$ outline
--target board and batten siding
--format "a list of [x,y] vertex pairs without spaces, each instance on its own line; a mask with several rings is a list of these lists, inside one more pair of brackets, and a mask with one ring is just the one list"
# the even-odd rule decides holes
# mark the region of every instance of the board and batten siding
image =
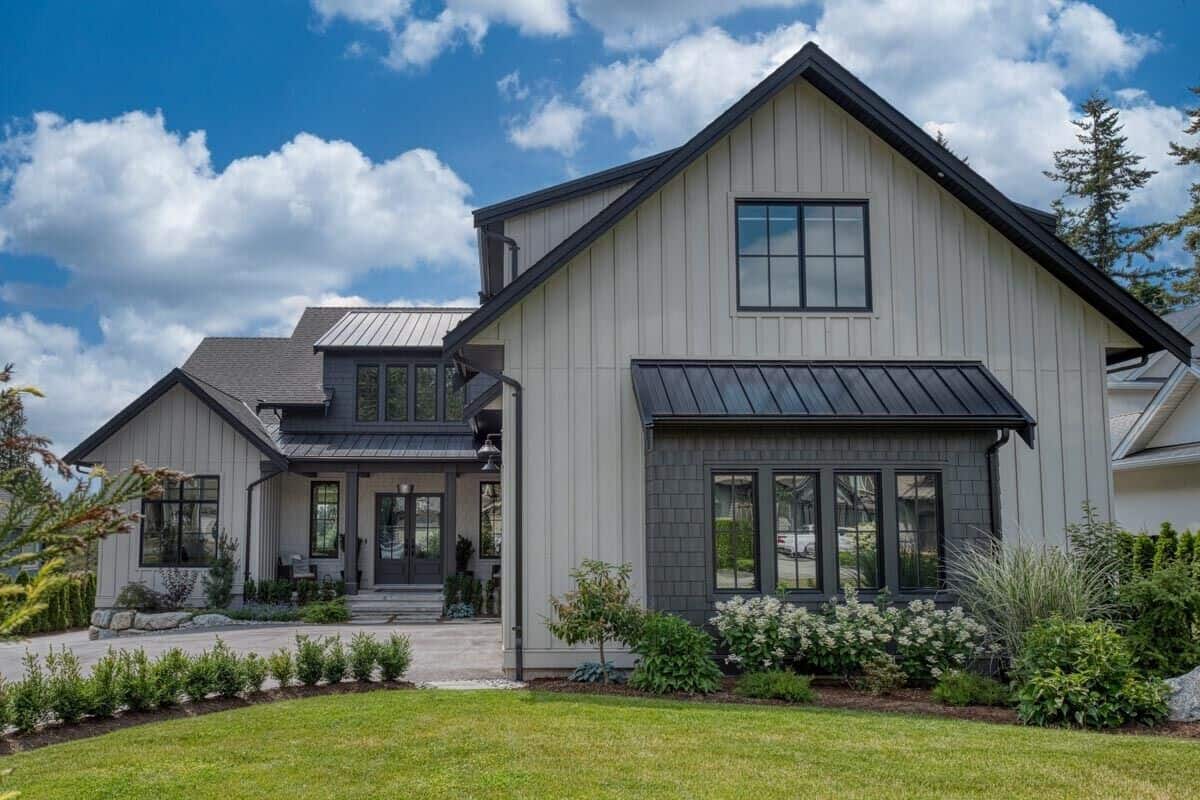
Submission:
[[520,248],[518,258],[518,272],[523,272],[569,236],[632,186],[634,182],[623,182],[522,214],[504,219],[504,234],[515,240]]
[[[138,460],[151,467],[165,467],[191,474],[220,476],[218,519],[220,528],[239,542],[239,563],[245,551],[246,485],[261,476],[262,453],[201,400],[181,385],[175,385],[128,422],[87,456],[88,461],[102,464],[111,472],[127,470]],[[141,569],[139,565],[140,531],[136,528],[130,533],[110,536],[101,543],[99,554],[97,604],[102,607],[113,605],[118,594],[127,583],[137,581],[157,590],[163,589],[158,568]],[[234,592],[241,592],[243,570],[237,569]],[[199,580],[192,596],[193,602],[200,602],[203,596]],[[125,507],[130,511],[140,511],[140,501],[132,501]],[[261,496],[256,490],[255,507],[260,506]],[[252,556],[262,557],[252,542]],[[257,540],[261,522],[251,534]],[[252,557],[252,567],[257,575],[258,566]]]
[[[1133,344],[1124,334],[913,165],[801,79],[784,90],[472,341],[504,345],[506,371],[525,385],[524,519],[527,665],[562,667],[576,662],[545,629],[546,597],[571,589],[569,573],[584,557],[633,563],[637,597],[645,597],[644,442],[631,384],[629,360],[640,357],[869,358],[977,359],[984,363],[1038,421],[1035,450],[1015,438],[999,453],[1004,536],[1059,544],[1085,499],[1109,516],[1112,504],[1105,389],[1104,349]],[[868,313],[748,314],[736,310],[733,241],[734,200],[760,197],[861,198],[869,202],[873,311]],[[511,462],[505,459],[506,525],[511,526]],[[504,427],[513,430],[512,392],[504,392]],[[511,658],[511,623],[505,624],[506,662]],[[511,582],[506,582],[505,610],[511,609]]]

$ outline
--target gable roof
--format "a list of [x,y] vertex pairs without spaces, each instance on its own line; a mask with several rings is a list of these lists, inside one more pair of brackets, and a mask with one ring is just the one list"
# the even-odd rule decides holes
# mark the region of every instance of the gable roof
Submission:
[[469,315],[474,308],[393,308],[386,310],[350,310],[312,345],[315,350],[398,348],[439,348],[446,333]]
[[282,468],[286,468],[286,462],[255,412],[248,407],[245,402],[192,375],[180,368],[175,368],[114,416],[100,428],[64,456],[64,461],[71,464],[84,463],[92,452],[171,388],[179,384],[195,395],[219,416],[248,440],[270,460]]
[[1200,368],[1190,364],[1179,364],[1138,418],[1115,446],[1112,455],[1114,462],[1131,456],[1148,449],[1151,442],[1188,395],[1200,382]]
[[[1163,319],[1183,335],[1194,341],[1200,331],[1200,304],[1196,304],[1163,315]],[[1132,368],[1126,371],[1112,373],[1111,381],[1117,383],[1130,383],[1147,378],[1148,374],[1158,366],[1163,358],[1167,358],[1169,354],[1163,350],[1151,355],[1145,363],[1139,364],[1135,362],[1131,363]],[[1150,380],[1163,380],[1163,378],[1150,376]]]
[[908,159],[1138,342],[1142,347],[1152,350],[1165,349],[1186,360],[1191,346],[1183,336],[1034,219],[811,42],[682,146],[671,152],[657,167],[530,267],[445,337],[444,349],[454,352],[503,314],[714,145],[787,84],[802,77]]

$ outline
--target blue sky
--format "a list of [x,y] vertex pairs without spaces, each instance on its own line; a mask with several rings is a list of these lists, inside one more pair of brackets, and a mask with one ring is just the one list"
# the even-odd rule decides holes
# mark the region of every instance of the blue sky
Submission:
[[1195,55],[1200,13],[1188,0],[1132,3],[1015,0],[1000,10],[985,2],[894,0],[451,0],[449,4],[400,0],[297,0],[264,3],[54,2],[0,4],[0,326],[0,354],[51,395],[32,416],[66,448],[182,359],[201,336],[286,332],[305,302],[469,302],[477,288],[468,209],[680,143],[803,43],[813,38],[927,130],[941,129],[983,174],[1020,201],[1046,205],[1056,192],[1040,175],[1053,149],[1070,142],[1070,106],[1095,88],[1110,94],[1125,110],[1130,138],[1162,172],[1132,205],[1132,221],[1176,213],[1195,174],[1172,168],[1165,156],[1166,141],[1180,136],[1188,86],[1200,84],[1200,61]]

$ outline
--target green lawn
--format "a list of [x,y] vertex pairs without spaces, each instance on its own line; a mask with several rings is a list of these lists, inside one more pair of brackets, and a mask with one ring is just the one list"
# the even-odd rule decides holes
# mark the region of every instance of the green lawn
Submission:
[[1200,745],[1184,741],[1021,728],[940,719],[828,710],[705,704],[504,691],[458,692],[423,690],[320,697],[271,704],[148,725],[17,755],[0,762],[16,770],[0,787],[23,789],[25,798],[241,798],[516,797],[727,798],[1032,797],[1200,797]]

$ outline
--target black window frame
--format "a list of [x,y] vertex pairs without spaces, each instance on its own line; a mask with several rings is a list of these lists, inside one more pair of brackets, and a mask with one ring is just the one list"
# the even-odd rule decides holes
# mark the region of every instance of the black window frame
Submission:
[[[384,396],[383,373],[380,362],[363,362],[355,364],[354,403],[354,418],[356,422],[379,422],[383,413],[382,400]],[[361,413],[361,402],[362,397],[361,376],[364,371],[371,369],[375,370],[375,414],[373,418],[364,417]]]
[[[761,536],[762,532],[762,519],[759,494],[760,487],[759,472],[756,468],[713,468],[708,471],[708,510],[707,514],[710,539],[710,556],[712,560],[710,578],[714,592],[718,595],[735,595],[741,593],[761,593],[763,589]],[[718,476],[748,476],[751,480],[751,508],[753,516],[753,529],[751,535],[753,546],[753,586],[747,587],[737,586],[736,556],[734,571],[734,587],[721,587],[718,582],[719,560],[717,556],[717,519],[715,515],[714,490]]]
[[[441,399],[442,382],[441,377],[443,371],[441,362],[413,361],[412,365],[411,376],[412,415],[409,421],[415,423],[423,423],[445,421]],[[418,413],[419,401],[419,376],[422,369],[432,369],[434,373],[433,394],[434,409],[432,418],[422,418]]]
[[[216,540],[220,535],[220,512],[221,482],[219,474],[195,474],[179,480],[174,488],[176,495],[169,498],[168,493],[170,487],[164,486],[162,495],[156,498],[141,498],[141,516],[139,528],[139,568],[152,569],[178,568],[183,569],[208,569],[212,563],[207,560],[202,564],[180,561],[183,544],[183,531],[181,525],[177,532],[176,549],[176,560],[171,562],[145,563],[145,530],[148,505],[169,506],[178,506],[178,519],[183,519],[183,506],[190,504],[212,506],[217,528],[212,534],[215,551]],[[212,480],[216,482],[216,500],[187,500],[183,498],[184,485],[190,480]],[[203,531],[195,531],[191,533],[203,534]]]
[[[896,539],[896,585],[902,594],[935,594],[946,589],[945,538],[945,500],[943,475],[941,470],[922,468],[907,468],[897,467],[892,472],[894,504],[894,531]],[[901,476],[913,476],[916,475],[930,475],[934,477],[935,496],[933,504],[936,512],[937,562],[937,578],[935,587],[905,586],[904,581],[903,555],[901,548],[900,511],[899,507],[900,501],[899,483]],[[919,541],[917,549],[919,555]]]
[[[411,362],[390,362],[383,365],[380,385],[381,395],[382,421],[387,422],[407,423],[412,421],[413,405],[412,399],[413,395],[413,371]],[[390,415],[388,403],[390,392],[388,379],[390,370],[403,370],[405,375],[405,389],[403,401],[404,418],[395,418]]]
[[[308,558],[313,559],[337,559],[340,554],[339,544],[341,520],[341,487],[339,481],[325,480],[313,480],[310,484],[310,494],[309,537]],[[318,552],[315,546],[316,542],[317,512],[317,493],[320,488],[333,487],[336,493],[335,503],[333,547],[331,554],[325,551]]]
[[[444,363],[439,366],[439,383],[441,387],[442,419],[446,422],[462,422],[466,406],[465,393],[465,385],[457,389],[453,388],[455,370],[449,363]],[[451,418],[451,398],[454,394],[458,396],[460,409],[457,418]]]
[[[839,541],[837,511],[838,493],[838,477],[850,475],[872,475],[875,480],[875,539],[876,543],[875,566],[877,573],[876,586],[865,586],[857,585],[853,587],[857,592],[878,593],[888,587],[885,552],[885,521],[884,468],[835,468],[832,472],[834,493],[833,500],[834,516],[832,529],[835,548],[835,576],[838,594],[844,594],[847,588],[843,583],[841,565],[841,549]],[[857,558],[854,569],[858,569]]]
[[[737,199],[734,204],[733,223],[734,236],[733,269],[737,308],[738,312],[767,313],[868,313],[873,311],[872,270],[870,244],[869,202],[865,199],[775,198],[758,199],[748,197]],[[862,208],[863,220],[863,236],[864,286],[865,306],[807,306],[806,260],[803,211],[806,206],[853,206]],[[797,214],[797,250],[800,306],[777,306],[769,304],[770,282],[770,253],[762,256],[767,262],[768,305],[743,305],[741,297],[741,255],[740,227],[738,223],[738,210],[744,206],[795,206]],[[836,223],[834,241],[835,283],[836,279]],[[769,218],[768,214],[768,242],[769,238]]]
[[[814,538],[815,552],[813,559],[816,569],[816,586],[809,588],[781,588],[778,566],[774,570],[774,591],[781,591],[787,595],[823,594],[825,585],[824,555],[825,549],[823,544],[822,485],[822,469],[813,467],[794,469],[782,466],[770,468],[772,507],[772,517],[771,540],[776,543],[779,528],[778,519],[778,503],[775,496],[776,479],[781,476],[791,476],[806,475],[814,477],[813,489],[814,503]],[[778,554],[773,550],[773,555],[778,561]]]
[[[479,559],[500,559],[503,547],[503,499],[500,481],[480,481],[479,486]],[[494,512],[490,513],[493,531],[497,529],[494,522],[499,521],[499,536],[498,547],[493,551],[485,551],[484,546],[484,521],[485,517],[484,500],[484,491],[487,486],[494,486],[495,490],[499,513]]]

